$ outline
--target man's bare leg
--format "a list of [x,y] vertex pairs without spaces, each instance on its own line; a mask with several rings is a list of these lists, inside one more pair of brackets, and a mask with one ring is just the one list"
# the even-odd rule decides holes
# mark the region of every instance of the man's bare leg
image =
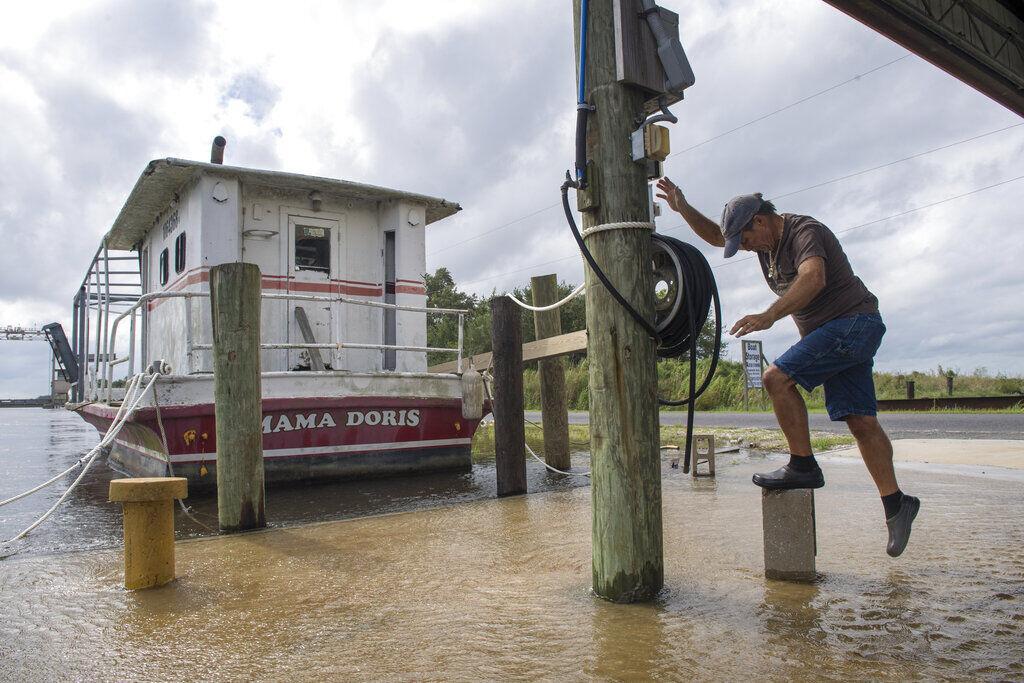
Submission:
[[775,365],[771,365],[766,371],[763,377],[764,386],[772,401],[774,411],[780,426],[787,440],[791,455],[806,456],[812,455],[806,404],[797,390],[795,382]]
[[846,419],[849,428],[856,440],[864,462],[876,485],[883,503],[889,535],[887,553],[894,557],[901,555],[909,540],[912,524],[918,513],[920,506],[920,499],[901,493],[894,473],[892,444],[875,416],[850,415]]
[[846,420],[848,427],[856,440],[863,459],[870,474],[881,496],[887,496],[897,492],[899,488],[893,466],[893,450],[891,442],[875,416],[849,415]]
[[781,428],[787,439],[791,455],[789,462],[782,468],[770,473],[758,473],[753,475],[753,482],[760,487],[767,489],[819,488],[825,485],[823,474],[814,457],[811,448],[806,405],[798,392],[794,381],[776,366],[772,364],[764,374],[764,385],[772,400],[775,413]]

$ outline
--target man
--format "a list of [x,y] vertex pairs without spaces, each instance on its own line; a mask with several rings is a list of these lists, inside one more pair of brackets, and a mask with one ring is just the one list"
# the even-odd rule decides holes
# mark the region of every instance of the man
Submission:
[[791,453],[789,464],[773,472],[753,475],[754,483],[766,489],[821,488],[825,480],[811,449],[806,405],[796,387],[810,391],[823,383],[827,410],[832,421],[846,421],[882,498],[889,535],[887,553],[895,558],[905,550],[921,501],[900,491],[894,472],[892,445],[876,417],[877,407],[872,373],[873,359],[886,329],[878,312],[878,300],[854,273],[837,238],[828,228],[810,216],[777,213],[774,205],[759,194],[736,196],[725,205],[720,227],[689,204],[680,189],[667,177],[658,181],[659,196],[679,213],[697,235],[712,245],[724,247],[724,257],[731,258],[739,249],[756,252],[766,281],[779,298],[763,312],[745,315],[729,331],[737,337],[769,328],[778,320],[792,314],[802,339],[775,360],[762,377]]

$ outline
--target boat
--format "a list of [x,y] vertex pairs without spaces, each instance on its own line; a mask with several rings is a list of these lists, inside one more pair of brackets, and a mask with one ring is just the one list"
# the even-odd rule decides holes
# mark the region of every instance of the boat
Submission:
[[[428,308],[424,276],[426,227],[460,211],[459,204],[426,195],[335,179],[223,164],[224,138],[216,138],[209,163],[165,157],[148,163],[96,252],[74,300],[70,351],[77,367],[70,406],[102,434],[112,427],[122,402],[126,379],[139,375],[153,386],[128,414],[111,445],[107,462],[116,470],[131,476],[185,476],[193,487],[215,486],[217,454],[209,288],[211,267],[232,262],[256,263],[261,273],[261,347],[262,431],[265,481],[269,483],[400,475],[471,468],[471,440],[487,407],[478,373],[463,364],[462,333],[466,310]],[[453,316],[458,320],[458,347],[436,348],[427,346],[427,318],[432,315]],[[428,353],[454,356],[455,372],[427,372]]]

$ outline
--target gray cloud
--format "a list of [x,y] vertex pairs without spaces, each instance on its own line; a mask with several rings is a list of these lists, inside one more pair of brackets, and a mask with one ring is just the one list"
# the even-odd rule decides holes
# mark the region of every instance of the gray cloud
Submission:
[[[209,102],[213,114],[231,98],[246,102],[252,120],[280,130],[223,122],[231,163],[301,172],[309,169],[282,167],[278,152],[297,129],[325,131],[314,147],[324,174],[442,196],[461,202],[465,211],[428,228],[428,267],[446,265],[474,292],[509,289],[544,271],[579,283],[583,268],[558,206],[561,176],[572,161],[575,84],[571,10],[549,2],[493,3],[474,22],[420,33],[381,31],[371,59],[358,69],[351,96],[358,130],[339,130],[332,112],[310,107],[301,120],[276,120],[280,84],[252,65],[221,74],[222,55],[208,31],[210,6],[202,3],[139,3],[123,1],[70,15],[45,36],[32,56],[0,52],[0,64],[29,82],[41,106],[0,96],[1,137],[0,298],[27,303],[48,314],[65,310],[91,253],[149,158],[189,153],[163,147],[171,113],[113,94],[102,85],[115,78],[155,77],[175,89],[212,76],[223,81],[224,98]],[[840,234],[857,272],[879,296],[890,327],[877,364],[886,369],[981,366],[1024,373],[1024,312],[1019,304],[1021,248],[1005,238],[1017,226],[1022,182]],[[716,220],[726,199],[740,192],[784,193],[1020,121],[1000,106],[912,55],[889,66],[737,131],[670,158],[665,167],[695,205]],[[676,152],[906,54],[902,49],[817,0],[765,4],[721,0],[713,5],[665,2],[683,16],[683,37],[699,82],[674,109],[681,122],[671,128]],[[1019,129],[779,200],[779,209],[813,215],[838,231],[1024,173],[1024,129]],[[718,250],[698,244],[716,270],[728,323],[772,301],[755,262],[725,262]],[[763,336],[769,356],[780,353],[797,338],[792,322],[781,321]],[[695,241],[678,216],[665,214],[658,222],[661,231]],[[528,214],[535,214],[477,240],[459,243]],[[0,377],[19,375],[15,365],[0,366]]]
[[210,63],[211,43],[208,34],[214,7],[212,3],[201,0],[112,0],[77,13],[73,13],[56,25],[40,46],[40,50],[64,53],[88,65],[90,77],[99,78],[121,71],[176,77],[185,72],[193,72]]

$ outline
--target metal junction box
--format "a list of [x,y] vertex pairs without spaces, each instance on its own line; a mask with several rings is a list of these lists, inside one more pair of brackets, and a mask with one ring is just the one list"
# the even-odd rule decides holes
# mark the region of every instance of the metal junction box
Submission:
[[[666,76],[658,55],[658,45],[643,13],[642,0],[614,0],[616,75],[617,81],[639,87],[650,96],[644,107],[648,114],[658,110],[657,97],[665,93]],[[660,7],[659,12],[666,30],[670,37],[679,40],[679,14]],[[670,105],[681,99],[677,94],[668,94],[666,103]]]

